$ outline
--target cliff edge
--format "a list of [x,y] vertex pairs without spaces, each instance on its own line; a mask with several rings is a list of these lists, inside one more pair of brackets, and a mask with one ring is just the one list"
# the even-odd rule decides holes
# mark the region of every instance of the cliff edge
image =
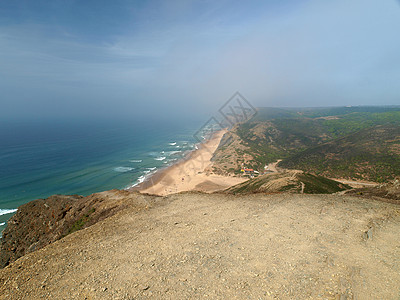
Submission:
[[339,299],[397,299],[400,292],[400,241],[397,236],[400,231],[400,210],[398,205],[357,197],[342,195],[257,194],[241,195],[185,193],[156,198],[152,196],[111,192],[110,201],[118,198],[123,208],[110,217],[82,230],[77,231],[39,250],[27,254],[0,270],[0,299],[178,299],[223,298],[240,299],[304,299],[308,298]]
[[0,269],[26,254],[42,248],[47,245],[56,241],[76,231],[88,227],[113,215],[128,206],[132,206],[139,210],[149,206],[152,198],[148,197],[145,202],[141,201],[144,198],[137,193],[131,193],[126,191],[114,190],[98,193],[85,197],[75,195],[69,196],[59,195],[55,195],[45,199],[40,199],[29,202],[19,207],[18,211],[8,222],[7,226],[2,235],[0,250]]

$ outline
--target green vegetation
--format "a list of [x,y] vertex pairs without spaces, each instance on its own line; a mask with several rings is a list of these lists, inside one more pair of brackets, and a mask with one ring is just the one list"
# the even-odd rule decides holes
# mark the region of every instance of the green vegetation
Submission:
[[229,193],[237,194],[238,193],[253,193],[259,190],[259,189],[265,182],[262,180],[260,180],[261,177],[258,178],[249,180],[244,183],[240,184],[229,189]]
[[[280,166],[287,168],[304,170],[313,174],[339,178],[360,179],[383,182],[400,175],[400,106],[396,107],[348,107],[305,109],[294,109],[260,108],[256,116],[249,121],[236,127],[234,132],[240,140],[239,144],[243,146],[242,149],[233,149],[237,154],[236,158],[228,156],[223,159],[240,161],[245,154],[253,158],[245,163],[247,167],[260,170],[267,164],[282,159]],[[227,144],[224,148],[235,147]]]
[[390,150],[394,143],[400,144],[400,126],[389,125],[368,128],[347,136],[343,138],[308,149],[284,160],[280,165],[285,168],[294,168],[331,177],[368,180],[376,182],[385,182],[394,178],[399,175],[400,169],[400,154]]
[[306,173],[298,175],[299,180],[304,183],[304,194],[323,194],[334,193],[348,189],[352,188],[342,184],[336,181],[320,176],[316,176],[311,174]]
[[235,194],[250,193],[273,193],[288,192],[295,193],[316,194],[330,194],[350,189],[351,187],[330,179],[324,177],[296,171],[289,171],[287,172],[264,175],[257,178],[251,179],[245,182],[229,188],[226,192]]
[[90,220],[90,215],[95,212],[95,208],[92,208],[78,220],[75,222],[69,230],[67,234],[67,235],[79,230],[83,228],[86,223]]

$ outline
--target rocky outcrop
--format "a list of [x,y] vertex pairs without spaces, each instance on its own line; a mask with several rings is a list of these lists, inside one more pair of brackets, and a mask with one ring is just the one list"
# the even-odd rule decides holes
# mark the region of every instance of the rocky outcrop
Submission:
[[71,196],[55,195],[45,199],[40,199],[32,201],[19,207],[17,213],[9,220],[1,241],[0,256],[0,269],[24,255],[39,249],[73,232],[90,226],[115,214],[126,206],[130,201],[134,201],[133,205],[139,209],[144,208],[148,206],[148,199],[144,202],[139,200],[144,196],[126,191],[113,190],[105,192],[99,193],[84,197],[76,195]]

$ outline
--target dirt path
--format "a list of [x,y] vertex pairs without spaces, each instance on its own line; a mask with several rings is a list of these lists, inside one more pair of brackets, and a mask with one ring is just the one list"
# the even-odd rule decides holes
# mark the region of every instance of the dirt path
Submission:
[[351,185],[349,186],[357,188],[362,187],[373,187],[378,185],[377,183],[369,182],[353,181],[338,179],[331,179],[340,182],[344,184]]
[[180,194],[162,198],[152,207],[141,212],[128,208],[103,222],[73,234],[36,252],[27,255],[0,271],[0,299],[205,299],[336,299],[399,299],[400,288],[400,214],[399,207],[391,204],[345,196],[291,195],[261,195],[239,196],[192,194]]
[[281,159],[273,163],[271,163],[267,165],[267,169],[265,170],[272,172],[279,172],[279,168],[278,170],[277,165],[282,161]]
[[301,184],[301,194],[304,194],[305,185],[302,181]]

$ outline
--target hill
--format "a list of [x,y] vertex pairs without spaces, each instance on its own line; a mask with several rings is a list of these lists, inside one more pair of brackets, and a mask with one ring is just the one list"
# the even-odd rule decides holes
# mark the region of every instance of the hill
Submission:
[[85,197],[75,195],[73,196],[55,195],[45,199],[38,199],[27,203],[19,207],[17,213],[9,220],[6,228],[3,232],[0,249],[0,269],[6,266],[24,255],[40,249],[74,232],[88,227],[113,215],[128,206],[137,210],[145,209],[154,200],[150,197],[145,197],[145,202],[140,194],[117,190],[105,191],[107,192],[98,193]]
[[355,133],[339,139],[334,140],[306,150],[291,156],[280,163],[281,167],[292,169],[293,168],[304,170],[308,172],[313,172],[319,175],[338,178],[347,178],[365,180],[377,182],[386,182],[398,176],[400,171],[400,126],[390,125],[381,125],[361,130]]
[[330,194],[350,189],[351,187],[323,177],[305,173],[301,171],[285,171],[278,173],[274,173],[263,175],[232,187],[226,190],[225,192],[233,194],[244,193],[293,193],[316,194]]
[[[282,159],[281,166],[294,169],[299,169],[307,172],[335,178],[364,179],[381,182],[400,175],[400,170],[397,166],[400,158],[400,139],[397,138],[400,127],[400,107],[356,107],[352,108],[302,109],[273,109],[261,108],[254,118],[244,123],[235,125],[224,137],[213,158],[213,172],[224,174],[239,174],[242,165],[262,172],[265,165]],[[350,164],[357,164],[354,168]]]
[[345,193],[348,195],[365,198],[376,199],[389,202],[389,203],[400,204],[400,177],[394,181],[382,184],[372,187],[366,187],[350,190]]

